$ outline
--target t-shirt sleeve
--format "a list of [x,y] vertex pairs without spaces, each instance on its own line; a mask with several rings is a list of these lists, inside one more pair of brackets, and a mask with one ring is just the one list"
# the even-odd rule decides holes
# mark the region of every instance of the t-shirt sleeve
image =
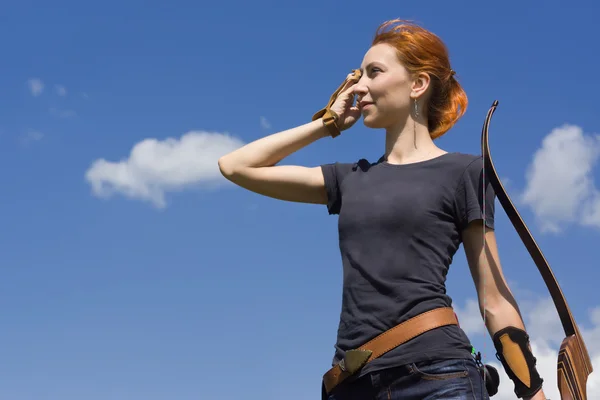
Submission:
[[335,163],[320,165],[323,173],[325,186],[328,198],[327,203],[327,207],[329,214],[339,214],[342,206],[342,198],[343,196],[342,183],[344,179],[352,170],[353,164],[343,163]]
[[468,165],[459,180],[455,196],[455,201],[457,225],[460,230],[464,229],[471,222],[482,218],[485,222],[487,227],[494,230],[495,204],[495,200],[496,196],[488,177],[485,177],[485,183],[484,185],[483,161],[482,157],[478,157]]

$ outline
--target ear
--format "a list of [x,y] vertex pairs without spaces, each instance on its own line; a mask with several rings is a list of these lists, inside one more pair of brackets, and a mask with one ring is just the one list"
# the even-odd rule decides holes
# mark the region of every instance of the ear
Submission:
[[413,80],[412,86],[411,97],[414,98],[419,98],[423,96],[429,87],[431,80],[429,74],[425,73],[418,73]]

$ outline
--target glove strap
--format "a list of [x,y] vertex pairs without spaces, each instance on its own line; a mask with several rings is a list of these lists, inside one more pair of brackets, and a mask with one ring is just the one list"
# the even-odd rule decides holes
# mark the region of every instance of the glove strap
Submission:
[[339,116],[331,108],[338,96],[348,82],[358,82],[361,76],[360,70],[356,69],[352,71],[352,75],[341,84],[331,96],[329,101],[325,108],[322,109],[313,115],[312,120],[313,121],[323,117],[323,123],[333,138],[337,137],[341,132],[339,125]]

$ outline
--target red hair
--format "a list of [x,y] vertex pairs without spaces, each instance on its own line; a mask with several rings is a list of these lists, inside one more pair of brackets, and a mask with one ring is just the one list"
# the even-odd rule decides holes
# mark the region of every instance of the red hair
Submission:
[[464,114],[467,108],[468,100],[465,92],[454,76],[454,72],[451,67],[447,48],[440,38],[431,32],[415,24],[402,20],[396,19],[385,22],[378,27],[372,45],[384,43],[390,45],[396,49],[399,60],[411,74],[426,73],[430,76],[430,91],[429,102],[427,106],[428,126],[430,136],[434,139],[446,133]]

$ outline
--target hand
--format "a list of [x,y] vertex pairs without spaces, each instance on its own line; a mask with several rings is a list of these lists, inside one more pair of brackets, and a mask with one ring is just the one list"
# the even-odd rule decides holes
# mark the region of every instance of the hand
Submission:
[[[337,125],[341,132],[350,128],[353,124],[357,122],[361,115],[361,111],[354,103],[355,92],[354,92],[356,83],[352,81],[348,80],[334,102],[331,106],[330,109],[336,113],[339,117]],[[348,74],[349,79],[353,74]]]

